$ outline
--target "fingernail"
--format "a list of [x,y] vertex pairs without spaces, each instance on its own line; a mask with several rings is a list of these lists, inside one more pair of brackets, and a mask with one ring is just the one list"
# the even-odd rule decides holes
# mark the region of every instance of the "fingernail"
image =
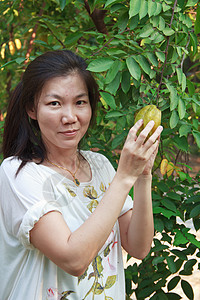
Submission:
[[164,129],[162,128],[164,127],[160,126],[158,127],[159,131],[162,131]]
[[148,123],[151,125],[155,124],[156,123],[152,120]]

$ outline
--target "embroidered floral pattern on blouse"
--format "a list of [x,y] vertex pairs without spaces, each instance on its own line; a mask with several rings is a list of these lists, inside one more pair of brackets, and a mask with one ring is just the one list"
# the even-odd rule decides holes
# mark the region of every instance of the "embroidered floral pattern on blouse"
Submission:
[[[92,299],[94,300],[95,296],[99,295],[104,294],[104,300],[115,300],[111,297],[106,295],[107,294],[107,290],[111,288],[117,281],[116,268],[110,263],[109,256],[113,248],[117,242],[115,239],[115,233],[113,229],[110,235],[105,244],[105,247],[102,253],[96,256],[90,265],[84,273],[84,274],[78,277],[78,284],[85,279],[90,280],[93,278],[93,282],[89,290],[81,300],[87,300],[89,295],[92,293]],[[94,186],[88,185],[83,189],[83,196],[87,199],[89,203],[87,205],[88,210],[92,213],[95,209],[99,203],[98,199],[105,193],[107,189],[105,185],[101,182],[99,189],[99,193],[95,190]],[[66,291],[61,293],[61,298],[57,298],[60,300],[68,299],[67,297],[74,292],[70,291]],[[76,197],[76,193],[66,184],[64,184],[69,193],[72,197]],[[104,269],[106,269],[106,274],[111,275],[105,278],[103,274]],[[92,272],[88,273],[91,266],[92,266]]]

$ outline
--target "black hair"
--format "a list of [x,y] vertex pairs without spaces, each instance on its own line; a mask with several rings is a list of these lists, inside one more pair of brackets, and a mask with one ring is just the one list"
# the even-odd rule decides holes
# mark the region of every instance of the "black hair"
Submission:
[[40,94],[45,83],[51,78],[67,76],[75,72],[81,76],[87,87],[92,112],[91,125],[94,121],[96,107],[99,97],[98,87],[96,82],[91,73],[87,69],[87,65],[84,59],[68,50],[57,50],[53,51],[49,51],[39,56],[31,62],[26,69],[21,80],[13,92],[9,102],[5,122],[3,138],[3,152],[4,158],[12,156],[16,156],[22,160],[22,163],[18,171],[29,161],[35,159],[42,163],[46,157],[46,150],[40,134],[40,130],[37,121],[29,118],[27,111],[33,108],[36,100]]

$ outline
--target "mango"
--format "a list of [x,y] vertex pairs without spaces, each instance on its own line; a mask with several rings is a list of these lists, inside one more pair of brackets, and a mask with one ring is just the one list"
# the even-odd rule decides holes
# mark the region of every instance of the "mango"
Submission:
[[147,105],[142,108],[142,109],[138,111],[135,117],[135,124],[138,120],[143,119],[143,124],[139,131],[138,130],[138,134],[145,128],[148,123],[152,120],[155,122],[154,126],[150,132],[148,136],[149,137],[154,133],[157,128],[161,123],[161,111],[154,105]]

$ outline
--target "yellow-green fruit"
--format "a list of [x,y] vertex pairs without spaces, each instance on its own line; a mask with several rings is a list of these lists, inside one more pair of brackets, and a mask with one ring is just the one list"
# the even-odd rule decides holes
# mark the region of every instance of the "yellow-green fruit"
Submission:
[[161,111],[154,105],[147,105],[144,107],[136,114],[135,119],[135,124],[138,120],[143,119],[143,124],[139,131],[138,130],[138,134],[145,128],[148,123],[152,120],[155,122],[154,126],[150,132],[148,136],[149,137],[150,137],[161,123]]

